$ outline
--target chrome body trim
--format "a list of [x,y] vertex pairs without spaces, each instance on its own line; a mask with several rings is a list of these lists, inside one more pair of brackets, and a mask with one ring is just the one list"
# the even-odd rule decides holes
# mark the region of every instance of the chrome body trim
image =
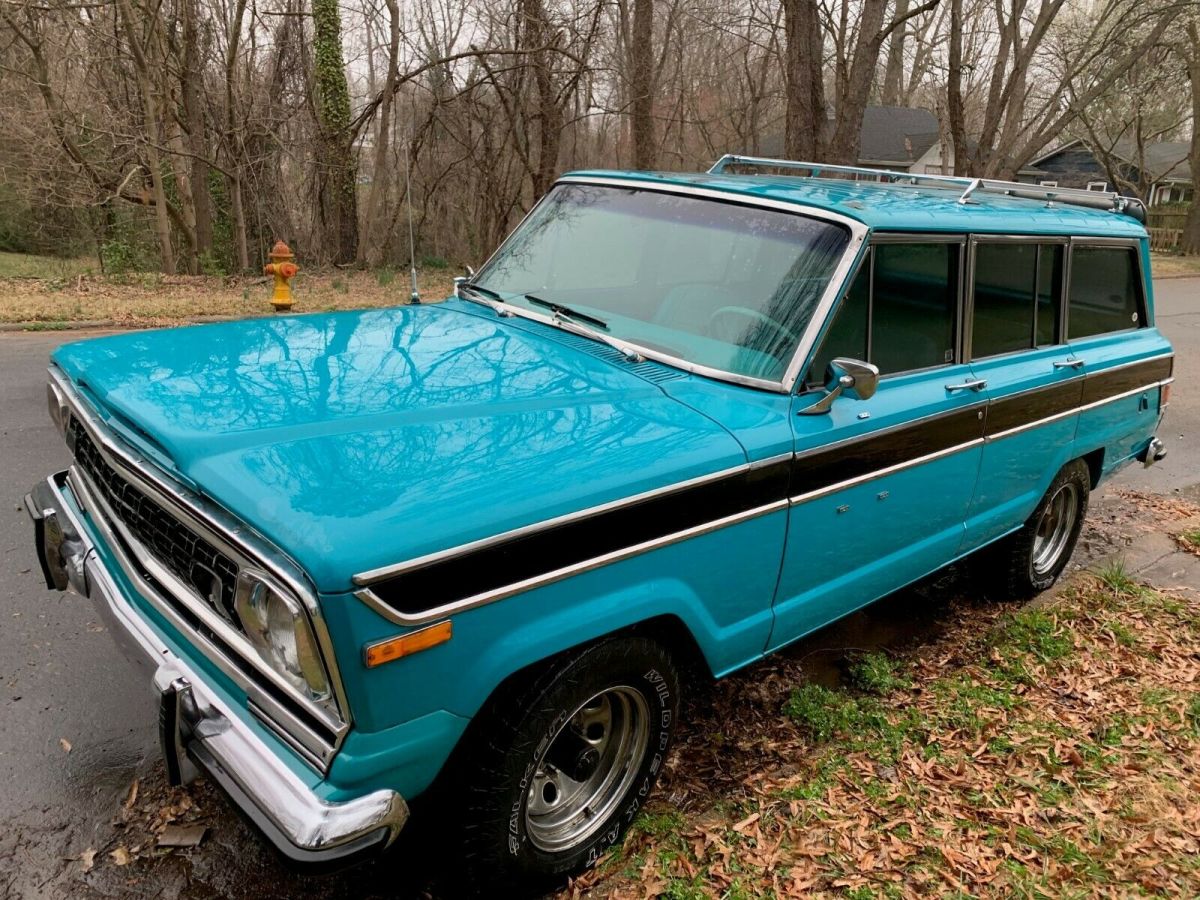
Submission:
[[985,438],[978,438],[886,467],[805,493],[790,497],[788,503],[793,506],[812,500],[910,468],[983,444]]
[[864,440],[876,438],[914,427],[935,422],[941,419],[961,414],[967,411],[984,411],[988,404],[988,400],[982,398],[971,403],[967,403],[958,408],[943,410],[913,419],[895,423],[878,429],[870,430],[813,447],[796,453],[794,458],[801,460]]
[[749,463],[736,466],[588,508],[524,526],[464,544],[431,553],[402,562],[366,571],[355,575],[352,580],[356,586],[365,587],[375,582],[457,556],[466,554],[517,538],[563,525],[678,491],[697,486],[792,458],[793,454],[787,453]]
[[370,842],[385,846],[395,838],[409,817],[405,800],[393,790],[378,790],[344,802],[332,803],[318,796],[205,682],[203,678],[167,646],[123,594],[102,562],[59,487],[67,481],[63,472],[34,488],[40,506],[50,508],[82,539],[78,553],[87,580],[83,593],[92,600],[121,651],[145,673],[158,696],[169,690],[181,691],[187,699],[179,705],[188,712],[173,742],[224,787],[232,783],[231,795],[256,821],[265,820],[268,837],[277,843],[280,836],[291,845],[280,848],[298,861],[331,853],[338,848]]
[[[81,509],[87,514],[120,566],[123,573],[144,600],[176,628],[228,677],[248,694],[250,709],[316,769],[323,772],[332,757],[332,748],[328,742],[267,693],[257,690],[255,685],[219,645],[197,630],[140,574],[139,566],[144,566],[149,575],[170,588],[177,598],[190,595],[190,602],[184,603],[189,612],[201,619],[204,625],[223,638],[232,629],[159,563],[131,536],[93,486],[89,478],[76,466],[69,468],[68,481]],[[291,688],[277,676],[271,682],[281,688]],[[122,545],[124,541],[137,558],[131,559]]]
[[[1099,375],[1169,358],[1174,358],[1176,354],[1173,352],[1166,352],[1125,362],[1119,364],[1096,369],[1085,373],[1086,376]],[[1173,377],[1166,379],[1161,382],[1155,382],[1156,384],[1174,381]]]
[[456,613],[488,604],[652,550],[706,534],[786,508],[788,504],[786,500],[779,500],[768,504],[631,546],[486,592],[414,614],[399,613],[385,604],[367,587],[356,591],[355,595],[370,608],[392,623],[407,626],[423,625]]
[[[721,519],[610,553],[415,614],[399,613],[383,602],[368,586],[373,582],[436,562],[453,559],[513,538],[553,528],[638,502],[763,466],[791,459],[800,460],[852,445],[859,441],[935,422],[943,418],[974,410],[982,415],[991,402],[987,399],[859,435],[854,435],[793,454],[783,454],[559,517],[355,576],[355,584],[362,586],[354,594],[370,608],[392,623],[407,626],[424,625],[447,616],[509,597],[522,592],[660,547],[771,512],[784,506],[792,506],[812,500],[956,453],[1019,433],[1172,382],[1170,377],[1139,388],[1042,418],[993,435],[983,436],[946,448]],[[1174,354],[1162,354],[1101,370],[1105,372],[1168,357]],[[1044,389],[1038,386],[1011,396],[1017,397]]]
[[1133,389],[1080,406],[1077,411],[1082,412],[1095,408],[1157,388],[1161,388],[1165,384],[1170,383],[1174,379],[1164,379],[1166,380],[1153,382]]
[[1068,410],[1005,430],[985,437],[985,441],[989,443],[1013,435],[1068,417],[1077,415],[1083,407],[1074,407]]
[[[329,727],[335,739],[320,756],[327,766],[353,723],[330,638],[313,586],[301,569],[282,552],[228,513],[185,487],[112,431],[73,386],[67,376],[56,365],[49,368],[50,380],[58,388],[66,407],[91,438],[104,460],[132,484],[189,528],[201,534],[217,548],[239,560],[264,570],[281,582],[304,607],[321,653],[333,693],[328,705],[319,704],[301,696],[289,686],[289,693],[302,708]],[[278,675],[255,654],[247,654],[244,661],[274,683]],[[267,708],[274,704],[263,701],[265,691],[249,679],[245,679],[248,694]],[[196,596],[183,593],[177,600],[192,609]],[[190,627],[184,634],[193,635]]]
[[[1171,377],[1163,380],[1149,383],[1140,387],[1087,404],[1074,407],[1059,413],[1030,422],[987,436],[985,440],[990,442],[1023,432],[1118,400],[1127,398],[1149,390],[1162,387],[1172,382],[1175,378]],[[1140,360],[1136,362],[1124,364],[1099,371],[1104,372],[1112,371],[1151,360]],[[1041,388],[1034,388],[1011,395],[1006,395],[1003,399],[1008,399],[1035,392]],[[1068,379],[1065,384],[1077,379]],[[1163,358],[1159,356],[1150,359]]]
[[[557,184],[587,184],[637,189],[649,192],[698,197],[746,206],[779,210],[837,224],[850,231],[849,241],[808,323],[780,381],[757,378],[701,365],[630,341],[621,342],[645,358],[695,374],[747,387],[782,393],[790,393],[830,311],[845,284],[870,230],[866,225],[855,219],[795,202],[763,198],[696,186],[654,182],[622,177],[584,176],[568,176],[558,179]],[[556,327],[557,318],[503,302],[503,310],[518,316]],[[480,268],[480,277],[486,274],[487,267],[520,228],[519,223]],[[581,328],[578,333],[606,343],[599,334]],[[539,200],[525,217],[527,219],[543,200]]]

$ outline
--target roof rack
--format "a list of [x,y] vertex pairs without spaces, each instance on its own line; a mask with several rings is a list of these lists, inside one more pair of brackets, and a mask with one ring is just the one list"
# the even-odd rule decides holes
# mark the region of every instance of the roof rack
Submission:
[[976,177],[926,174],[834,164],[726,154],[709,169],[709,174],[725,174],[728,166],[806,170],[811,178],[867,175],[876,180],[913,187],[925,186],[961,191],[958,204],[970,204],[975,193],[990,193],[1041,201],[1050,207],[1056,202],[1125,214],[1144,224],[1146,220],[1145,204],[1138,198],[1127,197],[1115,192],[1104,192],[1073,188],[1062,188]]

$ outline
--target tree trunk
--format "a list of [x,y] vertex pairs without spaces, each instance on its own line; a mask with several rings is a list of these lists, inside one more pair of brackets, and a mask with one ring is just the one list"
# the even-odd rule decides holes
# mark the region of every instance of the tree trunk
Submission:
[[[903,25],[895,30],[890,39],[881,95],[881,103],[885,106],[897,106],[902,105],[901,101],[903,86],[904,62],[904,51],[907,34],[907,27]],[[909,10],[909,0],[895,0],[895,17],[902,18]]]
[[[836,124],[826,152],[827,158],[834,162],[849,165],[857,165],[861,140],[862,124],[879,55],[885,37],[883,27],[887,4],[886,0],[865,0],[861,5],[858,32],[846,80],[846,87],[840,107],[836,111]],[[895,31],[903,29],[902,24]]]
[[[1188,53],[1186,59],[1191,92],[1193,123],[1200,123],[1200,33],[1197,29],[1196,22],[1192,21],[1187,24]],[[1194,198],[1189,208],[1182,238],[1182,251],[1190,256],[1200,254],[1200,199]],[[1192,131],[1189,161],[1192,173],[1200,173],[1200,130],[1194,125]]]
[[786,42],[785,63],[786,100],[785,121],[785,153],[789,158],[816,161],[823,160],[824,129],[826,118],[823,71],[823,37],[816,0],[784,0],[785,38]]
[[[962,0],[951,0],[948,59],[947,96],[947,116],[949,120],[950,150],[953,157],[953,175],[966,175],[969,171],[966,134],[965,115],[962,93],[962,71],[963,59],[962,30],[964,26],[962,12]],[[943,165],[945,165],[946,148],[943,148]]]
[[630,54],[631,69],[633,166],[639,170],[650,170],[656,167],[656,151],[653,94],[653,0],[633,0],[631,47]]
[[204,109],[200,93],[203,81],[203,63],[200,45],[197,0],[182,0],[184,60],[181,82],[184,113],[188,137],[187,144],[190,154],[190,178],[194,209],[195,247],[199,255],[211,254],[213,247],[212,203],[209,182],[208,150]]
[[[397,0],[385,0],[389,17],[388,65],[379,111],[378,129],[372,164],[371,181],[358,249],[358,261],[374,267],[379,264],[387,242],[388,230],[378,233],[382,207],[386,199],[390,182],[389,153],[396,85],[399,75],[400,12]],[[411,147],[406,147],[404,152],[411,152]]]
[[141,95],[144,136],[146,143],[146,157],[150,178],[155,217],[155,232],[159,245],[162,271],[172,276],[176,270],[171,238],[170,218],[167,206],[159,148],[161,144],[160,119],[160,109],[155,85],[151,76],[151,66],[146,56],[131,8],[127,0],[118,0],[119,13],[134,63],[139,91]]
[[356,259],[358,238],[356,168],[351,140],[349,91],[342,51],[341,25],[338,0],[312,0],[316,107],[319,129],[317,153],[319,205],[325,243],[335,264],[348,264]]
[[[553,54],[549,48],[555,38],[543,0],[521,0],[526,45],[533,50],[530,61],[534,69],[535,101],[536,106],[534,117],[538,124],[538,155],[533,174],[533,190],[535,197],[544,194],[552,184],[557,174],[559,150],[563,118],[553,82],[551,65]],[[634,107],[635,120],[642,114],[649,120],[649,156],[644,159],[645,165],[637,163],[637,148],[635,142],[635,168],[652,168],[654,148],[652,109],[640,112],[635,96]],[[644,6],[650,10],[650,0],[638,0],[638,6],[635,10],[635,37],[637,33],[637,8]],[[652,25],[652,13],[647,13],[648,17]]]

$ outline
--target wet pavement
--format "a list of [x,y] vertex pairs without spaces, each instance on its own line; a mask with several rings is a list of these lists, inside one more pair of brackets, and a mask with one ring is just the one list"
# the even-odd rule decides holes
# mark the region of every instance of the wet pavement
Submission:
[[[122,658],[85,600],[44,590],[20,499],[34,482],[68,463],[64,445],[47,417],[44,390],[46,356],[58,343],[84,335],[0,333],[0,548],[0,822],[0,897],[373,897],[438,889],[420,843],[437,836],[419,832],[397,856],[335,876],[295,876],[286,870],[213,788],[202,783],[183,790],[167,789],[158,757],[154,703],[148,688]],[[1150,471],[1129,467],[1097,497],[1075,563],[1087,563],[1121,548],[1140,533],[1129,491],[1196,498],[1200,472],[1200,393],[1188,389],[1200,376],[1200,279],[1170,279],[1156,284],[1159,325],[1175,344],[1177,380],[1162,437],[1169,457]],[[939,628],[939,611],[957,591],[952,575],[894,596],[788,649],[820,680],[832,679],[845,649],[894,646],[931,637]],[[166,820],[208,826],[202,846],[184,851],[154,850],[153,832]]]

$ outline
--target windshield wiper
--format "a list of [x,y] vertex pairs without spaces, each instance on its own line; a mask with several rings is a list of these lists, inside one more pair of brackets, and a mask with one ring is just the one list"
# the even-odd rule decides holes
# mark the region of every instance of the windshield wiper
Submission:
[[[484,305],[493,310],[498,316],[505,317],[512,315],[511,311],[504,307],[501,295],[489,288],[467,281],[463,281],[456,284],[456,293],[464,299]],[[465,288],[466,294],[461,293]]]
[[578,321],[588,322],[608,331],[608,323],[600,318],[576,310],[566,305],[546,300],[531,294],[525,293],[524,298],[531,303],[549,309],[559,316]]
[[643,362],[644,358],[640,352],[622,341],[601,332],[582,323],[597,322],[607,330],[607,324],[596,318],[571,311],[567,308],[526,294],[525,296],[530,302],[550,308],[555,314],[553,324],[561,329],[598,341],[616,349],[627,361],[635,363]]

